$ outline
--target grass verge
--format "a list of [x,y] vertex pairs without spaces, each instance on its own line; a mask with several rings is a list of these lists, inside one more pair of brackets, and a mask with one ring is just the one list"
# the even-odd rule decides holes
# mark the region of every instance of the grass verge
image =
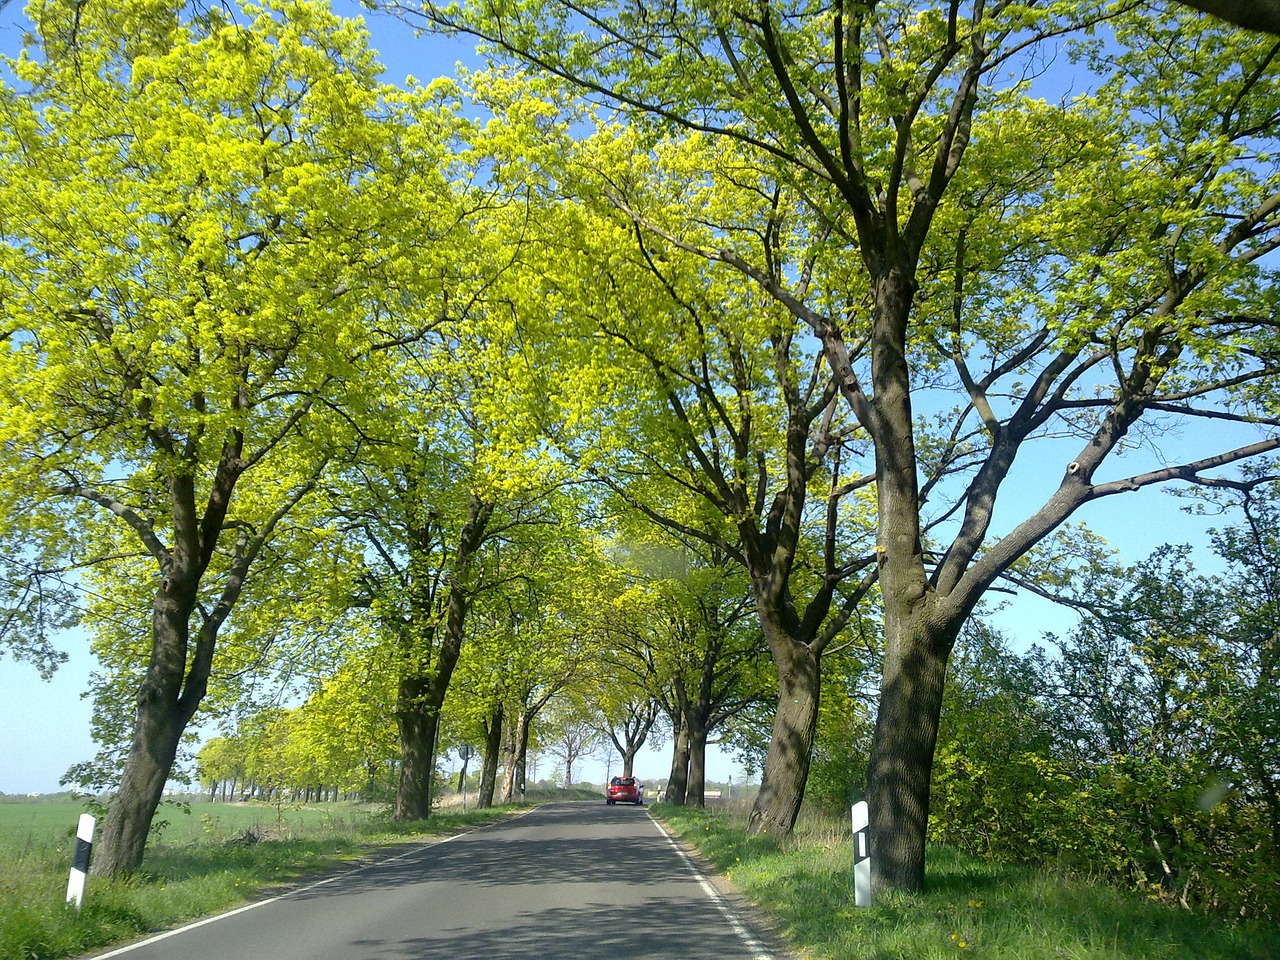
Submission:
[[945,848],[930,848],[926,894],[880,896],[873,907],[860,910],[853,905],[851,844],[847,826],[815,825],[786,838],[748,835],[744,817],[721,811],[702,811],[656,804],[652,811],[674,832],[694,846],[750,900],[772,917],[800,956],[819,960],[951,960],[956,957],[1009,960],[1271,960],[1280,956],[1280,927],[1258,923],[1233,924],[1161,905],[1096,882],[1046,871],[980,861]]

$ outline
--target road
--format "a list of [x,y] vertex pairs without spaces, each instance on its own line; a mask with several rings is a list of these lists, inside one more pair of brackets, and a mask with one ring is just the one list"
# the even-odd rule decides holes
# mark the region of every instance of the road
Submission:
[[212,919],[126,947],[97,954],[99,960],[208,960],[215,957],[266,957],[276,960],[455,960],[462,958],[561,960],[712,958],[719,960],[767,960],[774,956],[744,925],[642,808],[599,803],[548,804],[520,817],[431,845],[401,851],[395,856]]

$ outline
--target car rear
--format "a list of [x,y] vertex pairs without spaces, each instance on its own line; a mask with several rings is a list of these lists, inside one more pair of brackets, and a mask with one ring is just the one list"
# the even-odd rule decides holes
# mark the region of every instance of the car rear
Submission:
[[606,788],[606,803],[610,805],[621,802],[643,805],[642,787],[634,777],[614,777]]

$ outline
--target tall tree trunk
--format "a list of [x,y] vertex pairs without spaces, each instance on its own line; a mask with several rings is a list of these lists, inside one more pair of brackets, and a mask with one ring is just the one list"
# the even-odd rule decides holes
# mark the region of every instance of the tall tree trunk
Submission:
[[504,728],[503,736],[504,740],[503,749],[503,777],[501,791],[499,797],[499,803],[506,804],[510,802],[512,793],[517,750],[516,742],[517,738],[516,724],[507,723]]
[[695,806],[702,809],[707,803],[707,727],[703,724],[690,724],[689,739],[689,788],[685,795],[685,806]]
[[911,635],[890,640],[886,653],[870,763],[868,791],[874,883],[888,888],[915,891],[923,888],[932,767],[936,745],[945,678],[946,657],[928,637]]
[[686,757],[685,792],[685,806],[694,806],[700,808],[706,804],[705,795],[707,791],[707,722],[700,709],[704,704],[688,704],[685,713],[685,753]]
[[685,804],[687,795],[689,762],[689,740],[687,726],[682,715],[678,720],[673,720],[673,750],[671,767],[664,799],[668,803],[681,806]]
[[525,707],[518,712],[516,723],[510,725],[507,756],[502,793],[503,803],[518,802],[523,800],[525,792],[525,774],[526,756],[531,714]]
[[516,802],[524,802],[526,794],[528,743],[533,715],[528,711],[522,711],[517,728],[517,751],[514,764],[512,799]]
[[715,680],[721,646],[717,624],[715,637],[709,640],[698,676],[697,696],[691,701],[686,696],[682,705],[688,733],[689,757],[688,790],[684,805],[699,808],[705,807],[706,767],[706,746],[714,710],[713,703]]
[[163,796],[164,787],[172,768],[185,723],[172,702],[140,698],[132,743],[117,793],[111,802],[98,840],[93,872],[105,877],[126,877],[134,874],[142,862],[151,824]]
[[395,819],[402,822],[428,819],[431,811],[436,729],[436,715],[432,713],[427,703],[425,679],[419,675],[401,679],[399,687],[396,716],[400,737],[400,767],[394,814]]
[[499,702],[485,721],[485,740],[481,779],[477,800],[477,809],[485,809],[493,805],[502,744],[503,705]]
[[[213,648],[220,619],[207,618],[195,644],[191,646],[190,621],[197,594],[199,573],[181,574],[176,560],[168,569],[152,605],[152,647],[146,672],[138,691],[133,736],[120,783],[110,806],[97,845],[93,873],[118,879],[133,875],[141,865],[151,824],[163,796],[164,787],[173,765],[181,737],[205,694],[213,657]],[[188,647],[194,646],[194,653],[188,658]]]
[[876,462],[878,526],[877,530],[886,650],[869,770],[868,798],[874,885],[915,892],[923,888],[931,774],[950,642],[961,620],[938,622],[937,597],[925,570],[920,525],[920,496],[909,368],[905,345],[915,291],[914,262],[897,262],[875,277],[872,364],[875,404],[871,420]]
[[775,645],[774,657],[779,677],[779,701],[759,792],[756,797],[748,822],[749,832],[784,834],[790,833],[799,814],[810,766],[813,741],[817,725],[820,687],[820,659],[806,645],[788,641]]

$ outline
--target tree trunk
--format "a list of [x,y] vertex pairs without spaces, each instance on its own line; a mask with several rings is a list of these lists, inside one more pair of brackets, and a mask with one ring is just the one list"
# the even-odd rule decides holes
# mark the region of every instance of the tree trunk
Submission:
[[[170,567],[152,603],[152,645],[147,670],[138,692],[133,737],[117,793],[112,800],[98,842],[92,871],[97,875],[118,878],[130,877],[142,863],[149,831],[174,762],[181,737],[206,692],[217,626],[208,619],[195,644],[191,644],[189,620],[195,605],[199,574],[181,575],[177,567]],[[194,653],[188,662],[188,650],[194,646]]]
[[523,800],[525,792],[525,765],[531,715],[527,709],[522,709],[517,716],[517,722],[511,726],[508,744],[508,757],[506,763],[502,793],[503,803],[518,802]]
[[927,624],[919,614],[895,630],[889,631],[870,763],[868,791],[874,883],[883,888],[914,891],[923,890],[932,769],[943,697],[947,659],[958,625]]
[[485,809],[493,805],[502,741],[503,704],[498,703],[485,723],[485,740],[481,779],[477,800],[477,809]]
[[789,650],[781,656],[777,650],[774,654],[779,676],[779,701],[763,772],[761,785],[748,820],[748,830],[753,833],[789,834],[793,828],[801,806],[810,765],[812,748],[818,717],[820,682],[820,661],[806,645],[788,641]]
[[128,877],[137,871],[142,862],[151,824],[163,796],[164,787],[172,768],[185,724],[180,712],[171,702],[140,698],[132,743],[116,796],[112,800],[96,846],[92,871],[98,875],[116,878]]
[[510,802],[514,780],[514,772],[517,752],[516,741],[517,737],[516,724],[508,723],[504,727],[503,763],[503,775],[502,786],[499,798],[499,803],[506,804]]
[[[493,508],[472,494],[468,501],[467,520],[460,534],[453,564],[453,576],[446,603],[445,620],[433,663],[430,654],[436,631],[411,622],[407,627],[409,636],[404,645],[406,676],[402,679],[397,710],[403,758],[395,818],[400,821],[425,819],[430,816],[439,719],[465,636],[465,622],[474,588],[471,572],[476,554],[483,544],[485,530]],[[413,619],[430,615],[428,601],[415,604]]]
[[682,716],[678,722],[673,723],[674,729],[672,763],[665,795],[665,802],[683,807],[686,801],[688,782],[689,754],[689,740],[687,726]]
[[900,262],[884,270],[875,280],[872,361],[875,404],[872,434],[875,448],[878,522],[877,533],[886,648],[869,771],[868,795],[874,885],[909,892],[923,889],[930,783],[949,643],[943,641],[944,627],[935,621],[937,598],[925,571],[920,524],[920,496],[909,366],[905,345],[915,291],[914,264]]
[[684,805],[688,807],[703,808],[705,804],[705,759],[707,735],[707,727],[702,718],[698,715],[699,711],[695,710],[690,713],[686,724],[688,767],[686,794]]
[[419,675],[400,680],[396,717],[400,736],[400,773],[396,797],[394,816],[398,822],[429,819],[431,810],[434,764],[438,713],[434,712],[426,701],[425,682]]

